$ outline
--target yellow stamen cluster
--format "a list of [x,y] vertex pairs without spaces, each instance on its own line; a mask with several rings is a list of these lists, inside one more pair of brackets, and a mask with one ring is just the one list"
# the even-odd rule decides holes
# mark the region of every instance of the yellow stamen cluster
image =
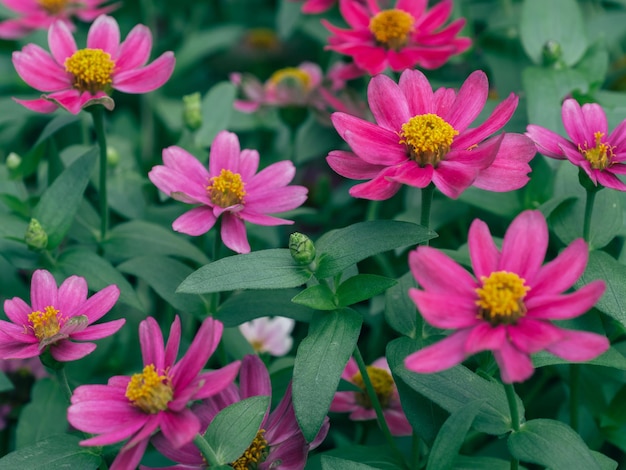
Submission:
[[311,83],[311,76],[300,68],[292,67],[288,67],[275,71],[269,79],[269,82],[275,85],[283,84],[289,86],[293,86],[305,90],[309,90]]
[[[392,376],[387,370],[372,366],[367,366],[366,370],[378,399],[382,407],[386,408],[389,404],[394,388],[394,382]],[[356,394],[356,399],[357,403],[365,408],[370,409],[373,407],[370,397],[365,391],[365,386],[362,375],[359,371],[352,377],[351,381],[364,391]]]
[[245,182],[243,182],[240,174],[231,172],[230,170],[222,169],[219,175],[210,179],[210,183],[207,187],[207,193],[212,203],[220,207],[224,208],[243,203],[243,199],[246,194],[245,188]]
[[70,57],[65,60],[65,70],[73,75],[73,87],[82,92],[87,91],[93,93],[103,90],[112,83],[112,79],[111,75],[115,67],[115,63],[111,58],[110,54],[100,49],[95,49],[86,48],[77,51]]
[[517,320],[525,315],[527,310],[522,301],[531,287],[525,285],[525,280],[514,273],[503,271],[490,273],[489,277],[481,276],[482,287],[475,289],[478,296],[476,304],[479,308],[479,317],[495,326],[502,324],[515,324]]
[[389,49],[398,50],[405,46],[408,42],[409,36],[413,31],[415,21],[412,15],[404,11],[396,9],[384,10],[378,13],[370,20],[369,29],[374,35],[377,43]]
[[401,128],[399,143],[406,145],[412,159],[418,163],[422,167],[428,164],[435,166],[442,160],[449,151],[454,138],[459,132],[453,128],[450,124],[437,115],[429,113],[412,117],[409,121],[403,124]]
[[604,137],[604,133],[600,132],[594,132],[595,142],[595,147],[588,148],[586,142],[584,150],[580,145],[578,146],[579,152],[583,154],[585,158],[590,164],[591,168],[598,170],[603,170],[610,166],[614,153],[614,149],[615,147],[601,141],[602,137]]
[[51,15],[54,15],[62,12],[67,6],[68,0],[37,0],[37,2],[45,11]]
[[246,451],[235,461],[229,465],[236,470],[247,470],[256,469],[258,463],[262,463],[266,459],[269,452],[267,440],[264,438],[265,430],[261,428],[258,432],[256,436]]
[[133,404],[145,412],[150,414],[154,414],[167,409],[168,403],[172,400],[173,392],[168,375],[159,375],[156,370],[154,365],[151,364],[144,367],[142,373],[138,373],[133,375],[127,387],[125,395]]
[[63,323],[63,320],[60,312],[52,306],[46,306],[43,312],[41,311],[34,311],[27,316],[35,335],[40,341],[53,337],[58,334]]

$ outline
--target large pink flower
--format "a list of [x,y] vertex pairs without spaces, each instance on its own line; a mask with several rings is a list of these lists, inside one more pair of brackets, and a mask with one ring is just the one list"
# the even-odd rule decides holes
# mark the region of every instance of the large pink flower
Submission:
[[[385,357],[381,357],[367,367],[368,374],[383,409],[383,415],[392,435],[401,436],[412,434],[412,429],[402,409],[397,389]],[[338,412],[350,412],[350,420],[367,420],[376,419],[376,414],[369,397],[366,392],[362,376],[354,358],[350,358],[341,377],[346,380],[359,386],[363,392],[336,392],[329,411]]]
[[421,373],[434,373],[461,363],[468,355],[491,349],[500,368],[502,379],[507,383],[524,381],[533,374],[533,369],[530,354],[545,350],[568,361],[587,361],[603,353],[610,346],[606,337],[597,334],[563,329],[552,324],[550,320],[563,320],[577,317],[589,310],[603,294],[606,286],[602,280],[593,281],[575,292],[564,294],[584,272],[588,257],[587,246],[582,239],[575,240],[553,260],[542,266],[548,244],[548,227],[540,211],[525,211],[515,218],[505,234],[501,251],[497,248],[485,223],[477,219],[471,224],[468,240],[474,276],[438,250],[428,247],[420,247],[410,254],[409,262],[413,275],[422,289],[411,289],[409,293],[425,320],[437,328],[458,330],[445,339],[408,356],[405,360],[407,369]]
[[149,179],[162,191],[174,198],[190,204],[202,204],[176,219],[173,224],[174,230],[195,236],[203,234],[212,228],[218,217],[222,217],[221,235],[224,244],[235,252],[246,253],[250,251],[244,221],[262,225],[273,225],[292,224],[292,221],[267,215],[267,213],[283,212],[297,208],[306,200],[307,188],[288,184],[295,177],[295,167],[291,161],[281,161],[270,165],[258,173],[259,155],[257,151],[248,149],[241,150],[237,135],[223,130],[216,137],[211,145],[208,170],[192,155],[181,148],[173,146],[163,150],[163,165],[155,166],[149,173]]
[[20,38],[35,30],[46,29],[54,22],[58,20],[63,21],[71,30],[75,29],[70,18],[74,16],[85,22],[93,21],[99,15],[110,12],[119,7],[119,3],[105,6],[101,5],[109,0],[84,0],[80,1],[66,0],[0,0],[0,4],[20,15],[21,16],[0,22],[0,38],[7,39],[13,39]]
[[53,112],[59,106],[76,115],[84,107],[94,104],[101,104],[112,110],[115,104],[108,94],[112,89],[128,93],[144,93],[155,90],[164,84],[172,74],[175,62],[173,52],[166,52],[146,66],[153,45],[150,30],[144,25],[136,25],[121,44],[119,27],[115,19],[102,14],[94,21],[89,30],[86,49],[78,49],[70,30],[64,22],[54,22],[47,33],[51,54],[34,44],[28,44],[22,50],[13,53],[13,63],[19,75],[27,84],[44,93],[41,98],[33,100],[16,99],[17,102],[34,111],[46,113]]
[[412,68],[416,65],[428,69],[438,68],[447,62],[450,57],[463,52],[471,46],[471,39],[463,37],[456,37],[466,23],[464,19],[455,20],[443,29],[439,29],[450,16],[453,6],[452,0],[444,0],[426,12],[428,0],[397,0],[395,8],[381,10],[376,0],[361,1],[357,0],[340,0],[339,7],[343,17],[351,28],[341,29],[324,20],[321,21],[331,33],[328,49],[351,56],[359,67],[373,74],[381,73],[389,66],[394,72]]
[[144,366],[143,371],[132,376],[117,376],[110,378],[107,385],[86,385],[75,388],[68,411],[68,419],[71,425],[82,431],[100,435],[81,441],[81,445],[90,446],[108,445],[128,439],[111,466],[111,470],[135,469],[140,461],[152,434],[158,429],[174,448],[179,448],[191,441],[201,428],[201,422],[187,406],[190,402],[212,396],[232,384],[241,366],[238,360],[220,369],[208,372],[200,372],[217,347],[222,335],[223,325],[210,317],[204,321],[184,356],[176,363],[181,336],[181,325],[178,316],[175,317],[166,346],[160,327],[154,318],[150,317],[140,323],[139,333]]
[[486,120],[476,128],[468,128],[483,109],[488,96],[488,79],[482,71],[473,71],[456,94],[452,89],[440,88],[434,92],[424,74],[416,70],[407,70],[402,73],[398,84],[384,74],[372,77],[368,89],[369,104],[377,125],[341,112],[334,113],[331,118],[336,130],[355,152],[333,151],[327,157],[328,164],[339,174],[347,178],[371,180],[351,187],[351,196],[375,200],[384,200],[394,195],[403,184],[424,188],[432,182],[445,195],[455,199],[470,185],[493,191],[508,191],[520,188],[527,183],[530,170],[528,163],[535,154],[535,147],[525,135],[508,133],[489,137],[507,123],[517,106],[518,98],[512,94],[500,103]]
[[88,287],[84,278],[77,276],[68,277],[58,288],[53,275],[45,270],[38,270],[33,273],[31,281],[31,306],[18,297],[4,301],[4,312],[12,323],[0,320],[0,359],[21,359],[38,356],[48,348],[53,358],[62,362],[80,359],[93,351],[96,347],[96,343],[75,341],[92,341],[112,335],[120,329],[125,322],[125,319],[92,325],[111,309],[119,297],[119,288],[112,284],[87,299]]
[[562,106],[562,120],[570,141],[552,131],[537,125],[528,125],[527,134],[535,143],[539,152],[549,157],[557,159],[566,159],[583,169],[595,185],[600,185],[626,192],[626,184],[615,175],[626,175],[626,120],[622,121],[609,135],[606,114],[600,105],[593,103],[588,103],[581,106],[575,99],[566,99]]

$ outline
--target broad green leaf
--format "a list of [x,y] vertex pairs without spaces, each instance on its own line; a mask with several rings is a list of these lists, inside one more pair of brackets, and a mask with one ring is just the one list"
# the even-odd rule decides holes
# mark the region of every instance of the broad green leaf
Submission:
[[101,457],[93,452],[93,448],[79,446],[80,437],[66,434],[58,434],[44,439],[32,445],[10,453],[0,459],[0,470],[56,470],[64,468],[70,469],[93,470],[97,469],[101,463]]
[[418,315],[415,305],[408,295],[408,289],[418,287],[410,270],[398,279],[398,283],[387,290],[385,294],[385,309],[384,313],[387,323],[395,330],[399,333],[411,337],[415,337],[418,326],[418,322],[421,322],[421,316]]
[[0,213],[0,238],[7,238],[15,240],[23,240],[28,226],[28,222],[14,215],[6,213]]
[[370,445],[366,446],[360,445],[353,445],[349,446],[344,446],[333,449],[323,453],[312,456],[308,461],[306,467],[307,470],[322,470],[323,466],[322,458],[332,457],[354,463],[356,462],[368,465],[373,468],[384,470],[397,470],[403,467],[404,462],[399,462],[397,457],[391,450],[389,446],[380,446]]
[[204,435],[205,439],[216,453],[220,464],[228,464],[238,459],[252,442],[260,428],[263,419],[269,405],[269,396],[254,396],[235,403],[225,408],[218,413],[210,424]]
[[295,289],[281,289],[277,290],[266,290],[244,291],[239,292],[231,296],[220,305],[214,317],[221,321],[225,327],[236,326],[259,317],[274,316],[282,316],[292,318],[298,321],[309,322],[315,311],[302,305],[294,304],[291,300],[299,291]]
[[20,449],[33,444],[47,437],[65,432],[68,427],[66,416],[68,404],[67,398],[59,386],[57,381],[47,378],[43,378],[35,383],[31,392],[31,401],[21,411],[16,433],[16,448]]
[[315,274],[319,279],[330,277],[341,272],[350,266],[373,255],[401,247],[418,244],[435,237],[435,233],[422,226],[406,222],[387,220],[375,220],[377,221],[360,222],[344,228],[331,231],[323,235],[315,244],[318,255],[318,265]]
[[236,360],[241,360],[246,354],[257,354],[252,346],[242,334],[237,326],[233,327],[224,328],[221,340],[221,344],[223,345],[224,349],[229,356]]
[[279,37],[283,40],[287,40],[293,32],[302,16],[300,11],[301,5],[288,0],[281,0],[279,4],[278,11],[276,18],[276,27]]
[[216,261],[204,266],[191,274],[182,283],[176,291],[182,293],[193,293],[197,294],[236,290],[241,289],[274,289],[298,287],[305,283],[311,278],[312,274],[307,268],[296,265],[292,258],[288,249],[270,249],[250,253],[231,256]]
[[93,148],[83,155],[69,166],[64,172],[59,175],[51,186],[47,188],[33,212],[33,217],[39,221],[48,235],[48,248],[52,249],[59,245],[71,227],[75,215],[82,200],[83,194],[88,183],[96,163],[99,149]]
[[212,143],[216,135],[227,127],[233,108],[233,104],[236,94],[236,89],[234,85],[229,82],[220,82],[213,86],[204,97],[201,104],[202,114],[202,124],[195,134],[195,145],[202,147],[209,147]]
[[371,298],[384,292],[391,287],[397,284],[397,280],[381,276],[369,274],[359,274],[349,278],[338,286],[336,293],[340,307],[346,307]]
[[626,422],[626,407],[624,407],[624,403],[626,403],[626,386],[622,386],[613,397],[607,409],[603,414],[601,422],[602,427],[606,427],[610,426],[617,427],[623,426]]
[[480,457],[458,456],[457,457],[454,462],[454,470],[510,470],[511,466],[510,461],[492,457]]
[[299,345],[295,360],[293,377],[293,404],[297,419],[307,442],[313,441],[321,427],[326,416],[338,385],[340,377],[356,345],[360,332],[362,321],[362,316],[350,309],[342,309],[326,313],[321,313],[315,316],[311,322],[308,335]]
[[322,455],[321,460],[321,466],[322,470],[375,470],[376,468],[369,465],[339,458],[334,457],[327,455]]
[[218,26],[213,26],[209,29],[196,32],[189,34],[180,48],[176,52],[176,68],[174,74],[179,75],[205,57],[225,49],[236,43],[244,33],[244,29],[240,25],[226,24],[221,24]]
[[34,148],[53,135],[58,131],[68,125],[78,122],[81,118],[79,116],[65,113],[57,115],[52,119],[48,122],[37,140],[33,145]]
[[605,455],[599,452],[591,450],[591,455],[593,456],[601,470],[616,470],[618,467],[618,462],[617,462]]
[[328,286],[322,284],[316,284],[305,289],[292,298],[293,303],[305,306],[317,310],[335,310],[338,306],[335,296]]
[[548,467],[553,470],[569,470],[573,469],[600,470],[600,466],[580,436],[568,426],[559,421],[544,419],[535,419],[522,424],[521,429],[510,434],[507,441],[509,449],[512,455],[522,461],[536,464]]
[[[589,361],[583,362],[587,364],[608,367],[621,370],[626,370],[626,358],[619,351],[614,348],[609,348],[605,353]],[[532,358],[533,364],[535,368],[557,364],[567,364],[571,362],[557,357],[545,351],[542,351],[533,355]]]

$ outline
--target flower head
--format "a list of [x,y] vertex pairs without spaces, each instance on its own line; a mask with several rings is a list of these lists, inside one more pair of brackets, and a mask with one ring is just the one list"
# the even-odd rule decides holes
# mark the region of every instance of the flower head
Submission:
[[354,0],[339,0],[340,13],[351,28],[341,29],[324,20],[321,21],[331,33],[328,49],[351,56],[359,67],[373,74],[381,73],[388,67],[395,71],[410,69],[416,65],[428,69],[438,68],[447,62],[450,57],[463,52],[471,46],[471,39],[463,37],[456,37],[466,23],[464,19],[455,20],[446,27],[440,29],[450,15],[453,7],[452,0],[445,0],[439,3],[430,10],[426,10],[427,0],[398,0],[393,8],[381,9],[376,0],[365,2]]
[[68,412],[68,419],[71,425],[82,431],[98,435],[82,441],[80,445],[91,446],[108,445],[128,439],[112,465],[111,470],[136,468],[153,433],[158,429],[173,448],[178,448],[190,442],[200,430],[200,421],[187,405],[192,401],[203,399],[220,392],[231,384],[237,375],[240,365],[239,360],[215,371],[200,372],[216,348],[222,336],[223,324],[208,317],[202,324],[185,355],[176,363],[181,334],[181,325],[178,316],[175,317],[166,346],[160,327],[154,318],[150,317],[140,323],[139,332],[144,367],[142,371],[131,376],[117,376],[110,378],[107,385],[84,385],[75,389]]
[[95,343],[81,341],[92,341],[112,335],[120,329],[125,322],[125,319],[92,325],[111,309],[119,297],[119,288],[112,284],[87,299],[88,287],[84,278],[77,276],[68,277],[58,288],[55,280],[51,273],[45,270],[38,270],[33,273],[31,281],[31,306],[18,297],[4,301],[4,311],[11,322],[0,320],[0,359],[21,359],[38,356],[48,349],[55,360],[63,362],[77,360],[92,352],[96,347]]
[[518,98],[512,94],[498,105],[490,116],[476,128],[468,128],[482,110],[489,94],[487,76],[481,71],[476,71],[469,76],[457,93],[451,89],[441,88],[434,92],[424,74],[415,70],[407,70],[402,73],[398,84],[384,74],[372,77],[368,89],[369,104],[377,125],[339,111],[330,116],[337,131],[350,146],[353,152],[333,151],[326,157],[329,164],[338,174],[350,178],[371,180],[352,187],[349,193],[355,197],[377,200],[391,198],[403,184],[424,188],[432,182],[445,195],[456,199],[469,185],[493,191],[509,191],[524,186],[528,180],[529,162],[536,153],[531,140],[522,135],[510,133],[489,137],[505,125],[517,107]]
[[153,184],[171,197],[187,203],[202,205],[187,212],[175,220],[172,226],[174,230],[194,236],[201,235],[212,228],[218,217],[222,217],[221,237],[226,246],[238,253],[250,252],[244,221],[262,225],[278,225],[294,223],[288,220],[267,215],[267,213],[283,212],[297,208],[306,200],[307,188],[288,184],[295,175],[295,167],[291,161],[282,161],[270,165],[258,173],[259,155],[257,151],[247,149],[241,150],[238,138],[233,132],[221,131],[211,145],[208,170],[193,156],[181,148],[173,146],[163,150],[163,165],[154,166],[148,175]]
[[[379,401],[383,410],[383,414],[392,435],[401,436],[412,434],[412,429],[402,409],[396,385],[393,379],[386,359],[382,356],[367,367],[367,371]],[[365,390],[364,381],[354,358],[350,358],[343,372],[341,377],[361,388],[363,392],[336,392],[329,411],[338,412],[350,412],[350,419],[358,421],[376,419],[376,414],[370,399]]]
[[252,345],[255,351],[260,353],[267,352],[274,356],[282,356],[288,353],[291,349],[293,342],[291,334],[295,324],[295,320],[284,317],[261,317],[240,325],[239,329],[248,342]]
[[552,261],[542,266],[548,244],[548,231],[545,219],[539,211],[525,211],[516,217],[506,232],[501,251],[497,248],[485,223],[477,219],[471,224],[468,241],[474,276],[438,250],[428,247],[420,247],[410,254],[409,262],[413,275],[422,289],[411,289],[409,293],[425,320],[437,328],[458,330],[445,339],[408,356],[405,360],[406,369],[421,373],[437,372],[461,363],[468,355],[491,349],[500,368],[502,379],[507,383],[524,381],[532,375],[534,369],[529,355],[545,350],[568,361],[587,361],[603,353],[609,346],[608,338],[594,333],[568,330],[556,326],[550,321],[575,318],[589,310],[603,294],[606,286],[602,280],[593,281],[575,292],[564,294],[584,272],[588,257],[587,246],[582,239],[575,240]]
[[27,84],[44,93],[41,98],[33,100],[14,99],[19,103],[34,111],[48,113],[60,106],[75,115],[86,106],[101,104],[112,110],[115,102],[108,96],[112,89],[128,93],[144,93],[155,90],[164,84],[172,74],[175,62],[173,52],[166,52],[146,66],[152,46],[151,33],[146,26],[138,25],[133,28],[124,41],[120,43],[120,32],[116,19],[102,14],[94,21],[89,30],[86,49],[78,49],[70,30],[64,22],[55,22],[49,27],[48,38],[51,54],[34,44],[28,44],[22,50],[13,53],[13,63],[19,75]]
[[626,175],[626,120],[623,121],[609,134],[606,115],[601,106],[595,103],[588,103],[581,106],[575,99],[566,99],[562,106],[562,118],[565,129],[571,140],[568,140],[552,131],[537,125],[528,125],[527,134],[535,143],[539,152],[549,157],[557,159],[566,159],[583,169],[593,183],[626,192],[626,184],[619,179],[617,175]]

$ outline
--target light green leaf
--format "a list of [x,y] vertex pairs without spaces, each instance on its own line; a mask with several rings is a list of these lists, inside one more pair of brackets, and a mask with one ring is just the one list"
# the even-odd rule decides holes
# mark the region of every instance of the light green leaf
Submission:
[[345,307],[371,298],[384,292],[391,287],[397,284],[397,280],[381,276],[369,274],[359,274],[349,278],[338,286],[336,293],[340,307]]
[[213,86],[204,97],[201,104],[202,114],[202,124],[195,134],[195,144],[200,147],[209,147],[212,143],[216,135],[227,127],[233,110],[233,105],[236,94],[236,89],[234,85],[229,82],[220,82]]
[[335,310],[338,306],[335,296],[331,290],[325,284],[317,284],[307,288],[299,293],[291,299],[293,303],[305,306],[317,310]]
[[43,378],[35,383],[32,390],[30,403],[25,406],[21,412],[16,432],[16,448],[20,449],[33,444],[47,437],[65,432],[68,426],[66,417],[68,404],[65,396],[57,381],[47,378]]
[[281,0],[278,9],[278,13],[276,16],[276,27],[280,38],[284,40],[288,39],[293,32],[302,16],[300,12],[301,7],[300,3],[287,0]]
[[230,297],[220,305],[215,315],[215,319],[221,320],[225,327],[229,327],[236,326],[259,317],[274,316],[280,316],[292,318],[298,321],[309,322],[314,311],[311,309],[302,305],[293,304],[291,300],[299,291],[295,289],[280,289],[278,290],[265,290],[243,291],[236,293]]

